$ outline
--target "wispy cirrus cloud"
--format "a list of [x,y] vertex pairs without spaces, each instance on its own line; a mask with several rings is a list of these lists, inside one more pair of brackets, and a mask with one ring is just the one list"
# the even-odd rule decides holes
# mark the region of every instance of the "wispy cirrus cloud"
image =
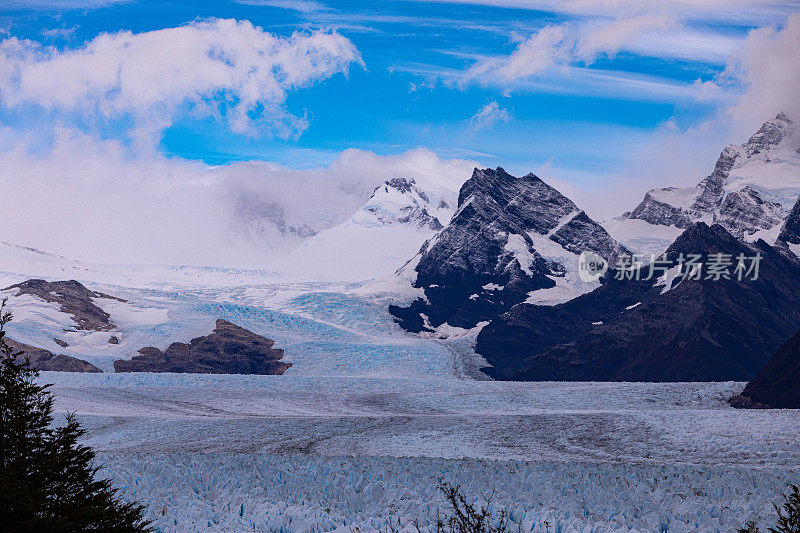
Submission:
[[130,3],[135,0],[6,0],[0,4],[0,11],[7,10],[13,10],[32,9],[45,11],[50,10],[58,11],[61,10],[86,9],[98,9],[110,7],[117,4]]
[[560,65],[546,76],[530,76],[509,82],[501,78],[484,77],[476,79],[465,77],[469,71],[426,64],[412,64],[404,66],[393,66],[394,71],[413,74],[423,79],[416,87],[434,88],[440,83],[451,86],[464,88],[472,84],[500,89],[504,94],[520,92],[599,97],[652,102],[680,102],[693,101],[705,92],[709,101],[727,98],[725,94],[717,92],[709,94],[698,83],[679,81],[655,75],[609,69],[593,69],[580,66]]
[[641,15],[620,19],[594,25],[589,24],[573,38],[577,56],[590,63],[601,55],[614,55],[637,38],[644,32],[662,32],[679,26],[677,18],[669,14],[663,13],[646,13]]
[[[0,104],[6,107],[37,106],[54,116],[75,114],[106,119],[130,118],[141,134],[154,135],[170,125],[174,115],[189,106],[194,114],[215,116],[228,122],[234,131],[291,137],[307,127],[307,119],[290,114],[283,106],[288,93],[340,73],[346,73],[352,64],[363,65],[359,52],[350,40],[332,31],[297,32],[287,37],[278,37],[246,21],[213,19],[165,29],[140,33],[124,32],[101,34],[79,47],[64,50],[13,37],[0,41]],[[58,90],[53,90],[53,80],[58,80]]]
[[331,11],[330,7],[320,2],[313,0],[236,0],[237,3],[245,5],[254,6],[272,7],[297,11],[301,13],[314,13],[326,11]]
[[589,67],[601,57],[612,58],[624,50],[644,56],[709,61],[723,63],[741,41],[723,36],[718,37],[691,31],[684,31],[677,18],[666,15],[646,14],[618,20],[577,23],[571,22],[547,25],[521,40],[510,54],[480,57],[460,75],[459,84],[505,85],[512,87],[519,82],[535,76],[552,73],[553,67]]
[[665,13],[678,14],[686,20],[714,21],[752,25],[761,25],[779,22],[789,14],[800,8],[799,0],[789,0],[778,2],[771,0],[660,0],[656,2],[650,2],[639,0],[408,0],[413,2],[465,4],[549,12],[578,16],[599,16],[619,18],[636,16],[648,13]]

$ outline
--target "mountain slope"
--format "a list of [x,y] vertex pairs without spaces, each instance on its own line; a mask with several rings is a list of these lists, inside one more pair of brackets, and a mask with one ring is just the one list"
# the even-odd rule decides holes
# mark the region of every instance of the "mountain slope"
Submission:
[[371,197],[355,214],[343,223],[319,233],[305,242],[286,257],[271,265],[277,269],[288,271],[314,279],[333,279],[347,281],[357,281],[389,275],[418,250],[422,243],[430,238],[448,222],[454,211],[457,198],[457,187],[446,184],[420,184],[412,178],[395,178],[376,188]]
[[727,146],[721,153],[712,173],[694,187],[652,189],[634,210],[605,223],[604,227],[616,238],[631,249],[643,253],[661,253],[682,230],[699,221],[721,225],[736,237],[750,241],[763,238],[772,244],[775,240],[779,229],[800,194],[800,137],[797,124],[782,113],[766,123],[744,144]]
[[710,254],[731,254],[735,266],[738,253],[750,258],[759,252],[762,256],[758,279],[707,279],[705,270],[700,280],[686,278],[673,267],[654,280],[619,280],[613,275],[599,289],[558,306],[518,305],[486,326],[478,336],[476,349],[493,367],[484,371],[497,379],[538,380],[641,381],[705,381],[746,380],[752,378],[774,352],[800,325],[800,261],[783,254],[763,241],[750,245],[735,238],[721,226],[696,223],[684,232],[667,251],[667,259],[698,252],[707,262]]
[[730,402],[734,407],[747,408],[781,408],[800,409],[800,332],[798,332],[778,350],[756,377],[749,382],[741,394],[731,398]]
[[800,256],[800,199],[798,199],[783,224],[776,240],[776,245],[788,251],[796,256]]
[[570,200],[532,174],[517,178],[499,168],[495,169],[475,169],[472,176],[459,191],[458,208],[450,223],[425,244],[419,252],[398,274],[413,280],[413,287],[424,290],[425,298],[416,300],[408,307],[391,306],[390,311],[405,329],[412,331],[431,331],[440,326],[471,328],[524,301],[563,301],[597,286],[579,281],[577,274],[578,255],[585,250],[592,250],[613,264],[624,249]]

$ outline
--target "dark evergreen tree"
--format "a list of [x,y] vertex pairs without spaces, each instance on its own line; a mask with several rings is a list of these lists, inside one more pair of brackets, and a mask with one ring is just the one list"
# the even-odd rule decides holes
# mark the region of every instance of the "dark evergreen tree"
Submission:
[[149,523],[143,520],[143,506],[123,501],[116,493],[109,480],[98,478],[92,449],[77,442],[85,432],[72,414],[66,417],[66,425],[53,427],[53,397],[47,386],[37,383],[38,372],[22,352],[14,352],[5,341],[5,327],[12,318],[11,313],[5,312],[5,299],[0,306],[0,531],[61,533],[66,532],[137,532],[150,531]]

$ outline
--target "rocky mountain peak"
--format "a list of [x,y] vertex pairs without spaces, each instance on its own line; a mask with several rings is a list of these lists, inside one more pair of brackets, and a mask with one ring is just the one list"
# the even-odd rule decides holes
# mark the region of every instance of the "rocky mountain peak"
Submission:
[[[392,178],[384,183],[383,187],[390,187],[395,189],[403,193],[410,193],[416,185],[416,181],[412,178]],[[375,192],[382,187],[380,186],[375,188]]]
[[413,178],[398,178],[391,179],[375,189],[372,196],[356,216],[360,223],[371,224],[376,222],[383,225],[402,224],[415,226],[422,229],[440,230],[443,226],[441,218],[448,217],[452,212],[450,205],[444,198],[436,198],[435,204],[430,193],[419,187]]
[[[634,242],[647,242],[648,233],[655,235],[665,232],[658,227],[685,228],[697,221],[720,224],[739,239],[748,240],[764,237],[774,242],[778,229],[789,214],[789,210],[800,195],[800,152],[786,141],[797,131],[797,124],[780,112],[775,118],[767,121],[742,145],[731,145],[723,149],[711,174],[693,187],[655,189],[648,192],[642,202],[623,219],[647,222],[625,226],[625,222],[609,221],[608,227],[625,242],[635,248]],[[667,240],[661,246],[669,245]]]
[[793,129],[794,123],[785,113],[780,112],[775,118],[764,123],[761,127],[743,146],[748,157],[764,152],[773,146],[777,146]]
[[413,269],[414,287],[423,289],[426,297],[406,308],[394,307],[390,309],[403,326],[412,331],[431,331],[442,325],[470,328],[527,299],[536,291],[555,289],[546,297],[557,299],[568,298],[595,287],[577,280],[578,254],[586,250],[594,251],[611,263],[625,250],[570,200],[533,174],[515,178],[500,167],[495,169],[474,169],[472,176],[460,189],[458,208],[449,224],[424,245],[418,255],[404,268]]

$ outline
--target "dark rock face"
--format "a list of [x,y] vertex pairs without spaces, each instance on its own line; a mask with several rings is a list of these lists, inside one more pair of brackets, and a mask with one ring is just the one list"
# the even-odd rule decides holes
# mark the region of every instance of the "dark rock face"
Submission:
[[736,192],[729,192],[721,202],[718,209],[717,222],[737,237],[746,235],[759,228],[764,229],[771,228],[777,224],[782,223],[786,216],[786,212],[780,204],[763,200],[757,191],[748,186]]
[[553,307],[520,304],[496,319],[478,334],[476,350],[493,366],[483,371],[496,379],[594,381],[711,381],[751,379],[800,323],[800,262],[761,241],[751,246],[741,242],[720,226],[697,223],[685,231],[668,250],[668,258],[679,254],[700,253],[705,258],[711,253],[729,254],[751,256],[758,252],[762,256],[758,279],[700,280],[676,278],[668,288],[653,281],[616,280],[613,271],[600,289]]
[[42,371],[86,372],[95,373],[102,372],[99,368],[83,360],[62,354],[56,355],[44,349],[17,342],[11,339],[6,338],[6,342],[15,352],[22,351],[29,359],[32,365]]
[[104,331],[113,329],[117,326],[110,322],[110,315],[93,303],[92,298],[105,298],[124,302],[124,300],[99,292],[89,290],[83,285],[75,280],[50,282],[39,279],[33,279],[8,287],[3,290],[18,289],[17,296],[28,294],[49,302],[59,303],[62,312],[72,315],[78,325],[78,329]]
[[[688,228],[692,223],[690,217],[680,208],[654,199],[652,194],[649,191],[645,196],[644,200],[631,212],[627,216],[627,218],[643,220],[654,225],[673,225],[679,228]],[[669,188],[665,190],[674,190],[674,188]]]
[[781,243],[800,244],[800,199],[795,204],[786,220],[778,237],[778,242]]
[[554,287],[556,283],[553,278],[565,276],[565,266],[547,257],[536,248],[555,246],[574,253],[592,250],[613,264],[624,249],[570,200],[532,174],[518,178],[498,169],[475,169],[472,176],[460,190],[457,210],[449,224],[432,239],[424,244],[418,255],[404,267],[416,271],[415,287],[424,289],[427,300],[418,299],[409,307],[390,306],[390,311],[405,329],[416,332],[430,330],[446,322],[452,326],[470,328],[503,312],[526,299],[530,291]]
[[742,393],[730,399],[729,402],[732,406],[742,408],[781,408],[800,409],[800,331],[780,348],[753,380],[748,383]]
[[282,349],[273,349],[274,341],[258,335],[224,320],[217,320],[215,330],[209,335],[192,339],[188,344],[176,342],[170,345],[165,352],[153,347],[141,348],[140,354],[129,361],[119,360],[114,362],[115,372],[160,372],[193,373],[282,375],[292,364],[280,361],[284,354]]

